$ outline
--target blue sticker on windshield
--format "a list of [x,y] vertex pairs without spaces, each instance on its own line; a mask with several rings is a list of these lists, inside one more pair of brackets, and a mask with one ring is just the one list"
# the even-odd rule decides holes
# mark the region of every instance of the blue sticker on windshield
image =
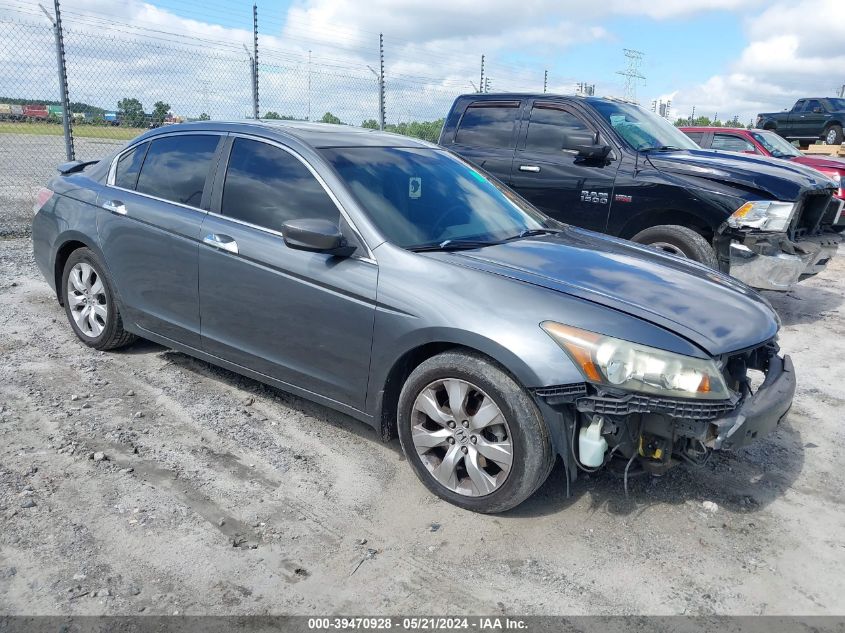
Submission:
[[409,192],[408,194],[411,199],[417,199],[421,197],[421,177],[409,177]]

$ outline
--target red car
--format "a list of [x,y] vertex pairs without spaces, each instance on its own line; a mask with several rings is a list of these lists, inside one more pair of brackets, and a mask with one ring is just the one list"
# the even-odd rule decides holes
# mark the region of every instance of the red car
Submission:
[[805,155],[782,137],[771,131],[756,129],[712,127],[691,127],[679,128],[691,139],[703,148],[707,149],[736,152],[760,155],[793,161],[816,169],[835,181],[839,186],[837,197],[845,200],[845,159],[814,155]]

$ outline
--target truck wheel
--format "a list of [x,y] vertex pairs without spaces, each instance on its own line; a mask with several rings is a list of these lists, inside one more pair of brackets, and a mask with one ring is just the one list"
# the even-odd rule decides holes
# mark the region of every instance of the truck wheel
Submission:
[[704,264],[714,269],[718,269],[718,262],[714,250],[704,237],[693,230],[686,227],[675,225],[662,225],[648,228],[633,236],[632,241],[650,246],[677,256],[691,259]]
[[412,372],[401,391],[397,412],[399,438],[406,458],[421,481],[430,491],[454,505],[480,513],[502,512],[514,507],[526,499],[545,481],[556,458],[549,433],[541,414],[529,393],[501,368],[485,357],[472,352],[448,351],[426,360]]
[[830,126],[825,130],[823,138],[828,145],[838,145],[843,143],[843,128],[839,125],[834,124]]

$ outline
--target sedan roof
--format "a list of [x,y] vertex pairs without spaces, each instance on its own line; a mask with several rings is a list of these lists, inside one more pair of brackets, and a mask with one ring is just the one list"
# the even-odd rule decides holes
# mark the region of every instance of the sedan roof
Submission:
[[182,131],[211,131],[236,132],[271,137],[294,138],[305,144],[315,148],[342,147],[395,147],[438,148],[435,144],[406,136],[377,130],[339,124],[317,123],[298,121],[266,120],[259,119],[240,121],[201,121],[163,126],[145,134],[147,138],[163,133]]

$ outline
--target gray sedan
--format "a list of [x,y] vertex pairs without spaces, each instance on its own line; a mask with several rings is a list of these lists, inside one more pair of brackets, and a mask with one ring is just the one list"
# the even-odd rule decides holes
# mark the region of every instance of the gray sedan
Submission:
[[[462,507],[481,512],[505,511],[526,499],[543,483],[559,456],[568,478],[618,462],[621,468],[661,472],[681,460],[700,464],[716,449],[736,448],[774,428],[788,411],[796,385],[791,363],[777,348],[778,319],[764,299],[741,283],[693,262],[551,221],[483,170],[434,145],[399,136],[342,126],[306,124],[199,122],[149,131],[109,158],[93,163],[69,162],[39,195],[32,229],[36,261],[66,310],[70,325],[84,344],[102,350],[118,348],[141,336],[336,409],[374,426],[386,440],[397,433],[409,463],[430,491]],[[752,392],[749,369],[765,373],[763,384]]]

